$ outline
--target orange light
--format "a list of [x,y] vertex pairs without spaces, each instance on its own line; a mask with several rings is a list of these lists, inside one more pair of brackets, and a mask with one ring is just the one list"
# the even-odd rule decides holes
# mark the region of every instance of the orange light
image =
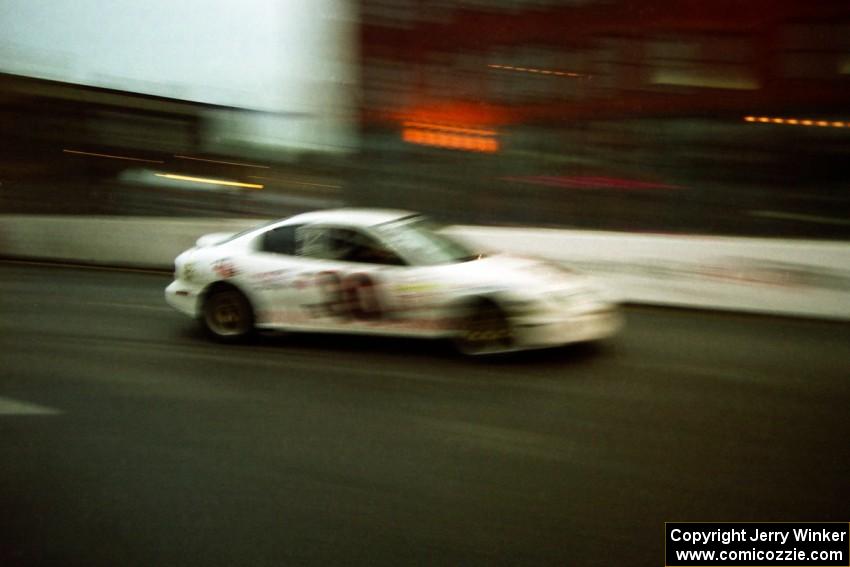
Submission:
[[489,152],[497,152],[499,149],[499,144],[497,140],[493,139],[485,139],[481,141],[483,142],[482,151]]
[[842,121],[837,121],[819,120],[761,116],[762,117],[750,116],[744,116],[743,120],[747,122],[771,123],[776,124],[796,125],[841,128],[850,127],[850,123]]
[[452,132],[475,135],[488,136],[493,136],[497,134],[496,130],[467,128],[440,124],[436,123],[428,123],[422,122],[408,121],[403,124],[405,127]]
[[499,146],[497,141],[493,138],[467,134],[439,131],[431,131],[418,128],[406,127],[402,132],[402,139],[406,142],[421,145],[432,146],[451,149],[492,153],[498,151]]

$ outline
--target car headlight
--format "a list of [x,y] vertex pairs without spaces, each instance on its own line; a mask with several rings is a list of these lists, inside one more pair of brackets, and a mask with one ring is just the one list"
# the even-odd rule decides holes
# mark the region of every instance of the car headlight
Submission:
[[535,299],[525,298],[516,298],[509,301],[505,302],[505,306],[511,316],[525,316],[538,315],[546,311],[546,307],[539,301]]

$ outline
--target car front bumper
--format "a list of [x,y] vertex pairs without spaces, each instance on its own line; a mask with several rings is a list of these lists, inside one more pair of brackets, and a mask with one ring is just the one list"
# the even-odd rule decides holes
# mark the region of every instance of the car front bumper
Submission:
[[525,348],[542,348],[573,343],[594,341],[604,339],[616,334],[624,326],[624,318],[619,309],[613,306],[606,306],[584,311],[571,313],[562,317],[539,319],[518,319],[513,322],[515,339],[518,346]]

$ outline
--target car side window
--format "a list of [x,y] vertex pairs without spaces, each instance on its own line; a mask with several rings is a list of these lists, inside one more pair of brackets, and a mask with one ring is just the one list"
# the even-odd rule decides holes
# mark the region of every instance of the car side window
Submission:
[[350,249],[347,252],[345,260],[351,262],[385,265],[404,265],[404,263],[398,255],[372,236],[361,232],[353,230],[349,232]]
[[328,230],[323,227],[309,226],[304,226],[295,231],[296,250],[296,254],[300,256],[319,259],[333,259],[328,242]]
[[353,229],[329,227],[310,227],[298,232],[298,239],[301,255],[316,258],[349,262],[388,265],[404,265],[403,260],[396,254],[370,235]]
[[265,232],[262,237],[260,249],[264,252],[289,255],[296,255],[296,231],[299,227],[296,225],[287,225]]

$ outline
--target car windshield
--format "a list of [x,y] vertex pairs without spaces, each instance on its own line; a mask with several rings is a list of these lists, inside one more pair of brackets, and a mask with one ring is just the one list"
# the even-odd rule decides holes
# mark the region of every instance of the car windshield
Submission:
[[392,246],[415,265],[434,265],[469,261],[477,259],[482,255],[475,252],[462,243],[440,232],[440,226],[424,217],[420,216],[412,216],[382,224],[375,227],[376,231]]
[[217,243],[222,244],[230,242],[244,236],[252,233],[268,226],[270,226],[280,222],[280,219],[274,219],[272,220],[253,225],[241,231],[235,233],[223,240]]

